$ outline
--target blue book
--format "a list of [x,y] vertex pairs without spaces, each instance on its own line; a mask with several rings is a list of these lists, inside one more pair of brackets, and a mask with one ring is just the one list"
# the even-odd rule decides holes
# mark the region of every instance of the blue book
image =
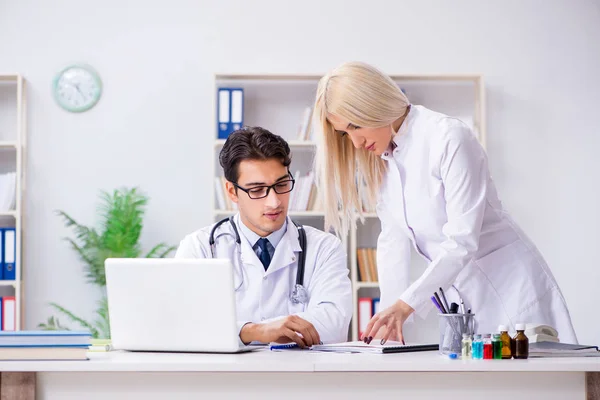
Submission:
[[27,347],[66,346],[90,346],[91,334],[89,331],[58,331],[22,330],[20,331],[0,331],[0,347]]

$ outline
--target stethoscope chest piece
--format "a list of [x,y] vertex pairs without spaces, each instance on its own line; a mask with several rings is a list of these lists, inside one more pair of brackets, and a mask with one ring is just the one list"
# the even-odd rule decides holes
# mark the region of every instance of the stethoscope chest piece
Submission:
[[306,290],[303,285],[297,284],[296,284],[293,291],[292,292],[290,299],[294,304],[306,304],[308,301],[308,294]]

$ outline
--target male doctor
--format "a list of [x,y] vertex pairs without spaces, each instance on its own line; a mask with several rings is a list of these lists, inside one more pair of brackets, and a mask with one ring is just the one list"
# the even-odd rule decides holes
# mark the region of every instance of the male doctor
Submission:
[[[306,234],[305,268],[303,282],[306,296],[300,301],[292,295],[295,287],[301,248],[298,229],[287,215],[290,193],[294,188],[294,180],[289,171],[291,160],[289,147],[285,140],[260,127],[247,127],[232,133],[225,142],[219,158],[226,180],[227,195],[236,203],[239,211],[230,222],[223,223],[214,232],[216,252],[212,254],[209,239],[213,224],[188,235],[180,242],[175,258],[230,258],[234,264],[237,314],[240,340],[244,343],[295,342],[302,348],[316,344],[346,341],[352,312],[352,295],[345,252],[340,240],[332,235],[308,226],[303,227]],[[236,228],[242,243],[236,244]]]

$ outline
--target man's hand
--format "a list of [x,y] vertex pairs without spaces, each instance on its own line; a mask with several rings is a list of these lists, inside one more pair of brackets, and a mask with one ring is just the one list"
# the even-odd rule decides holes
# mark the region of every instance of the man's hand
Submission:
[[268,323],[250,323],[245,325],[240,332],[240,338],[245,344],[254,341],[265,343],[273,342],[280,343],[296,342],[302,349],[320,343],[320,337],[314,326],[309,322],[295,315],[291,315]]

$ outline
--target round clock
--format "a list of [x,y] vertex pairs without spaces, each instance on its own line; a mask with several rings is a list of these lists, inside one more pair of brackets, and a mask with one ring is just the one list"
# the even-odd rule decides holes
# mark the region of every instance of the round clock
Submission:
[[53,84],[53,92],[55,99],[60,106],[66,110],[72,112],[82,112],[88,110],[94,106],[100,98],[102,90],[102,83],[100,77],[90,66],[84,65],[72,65],[59,72],[55,78]]

